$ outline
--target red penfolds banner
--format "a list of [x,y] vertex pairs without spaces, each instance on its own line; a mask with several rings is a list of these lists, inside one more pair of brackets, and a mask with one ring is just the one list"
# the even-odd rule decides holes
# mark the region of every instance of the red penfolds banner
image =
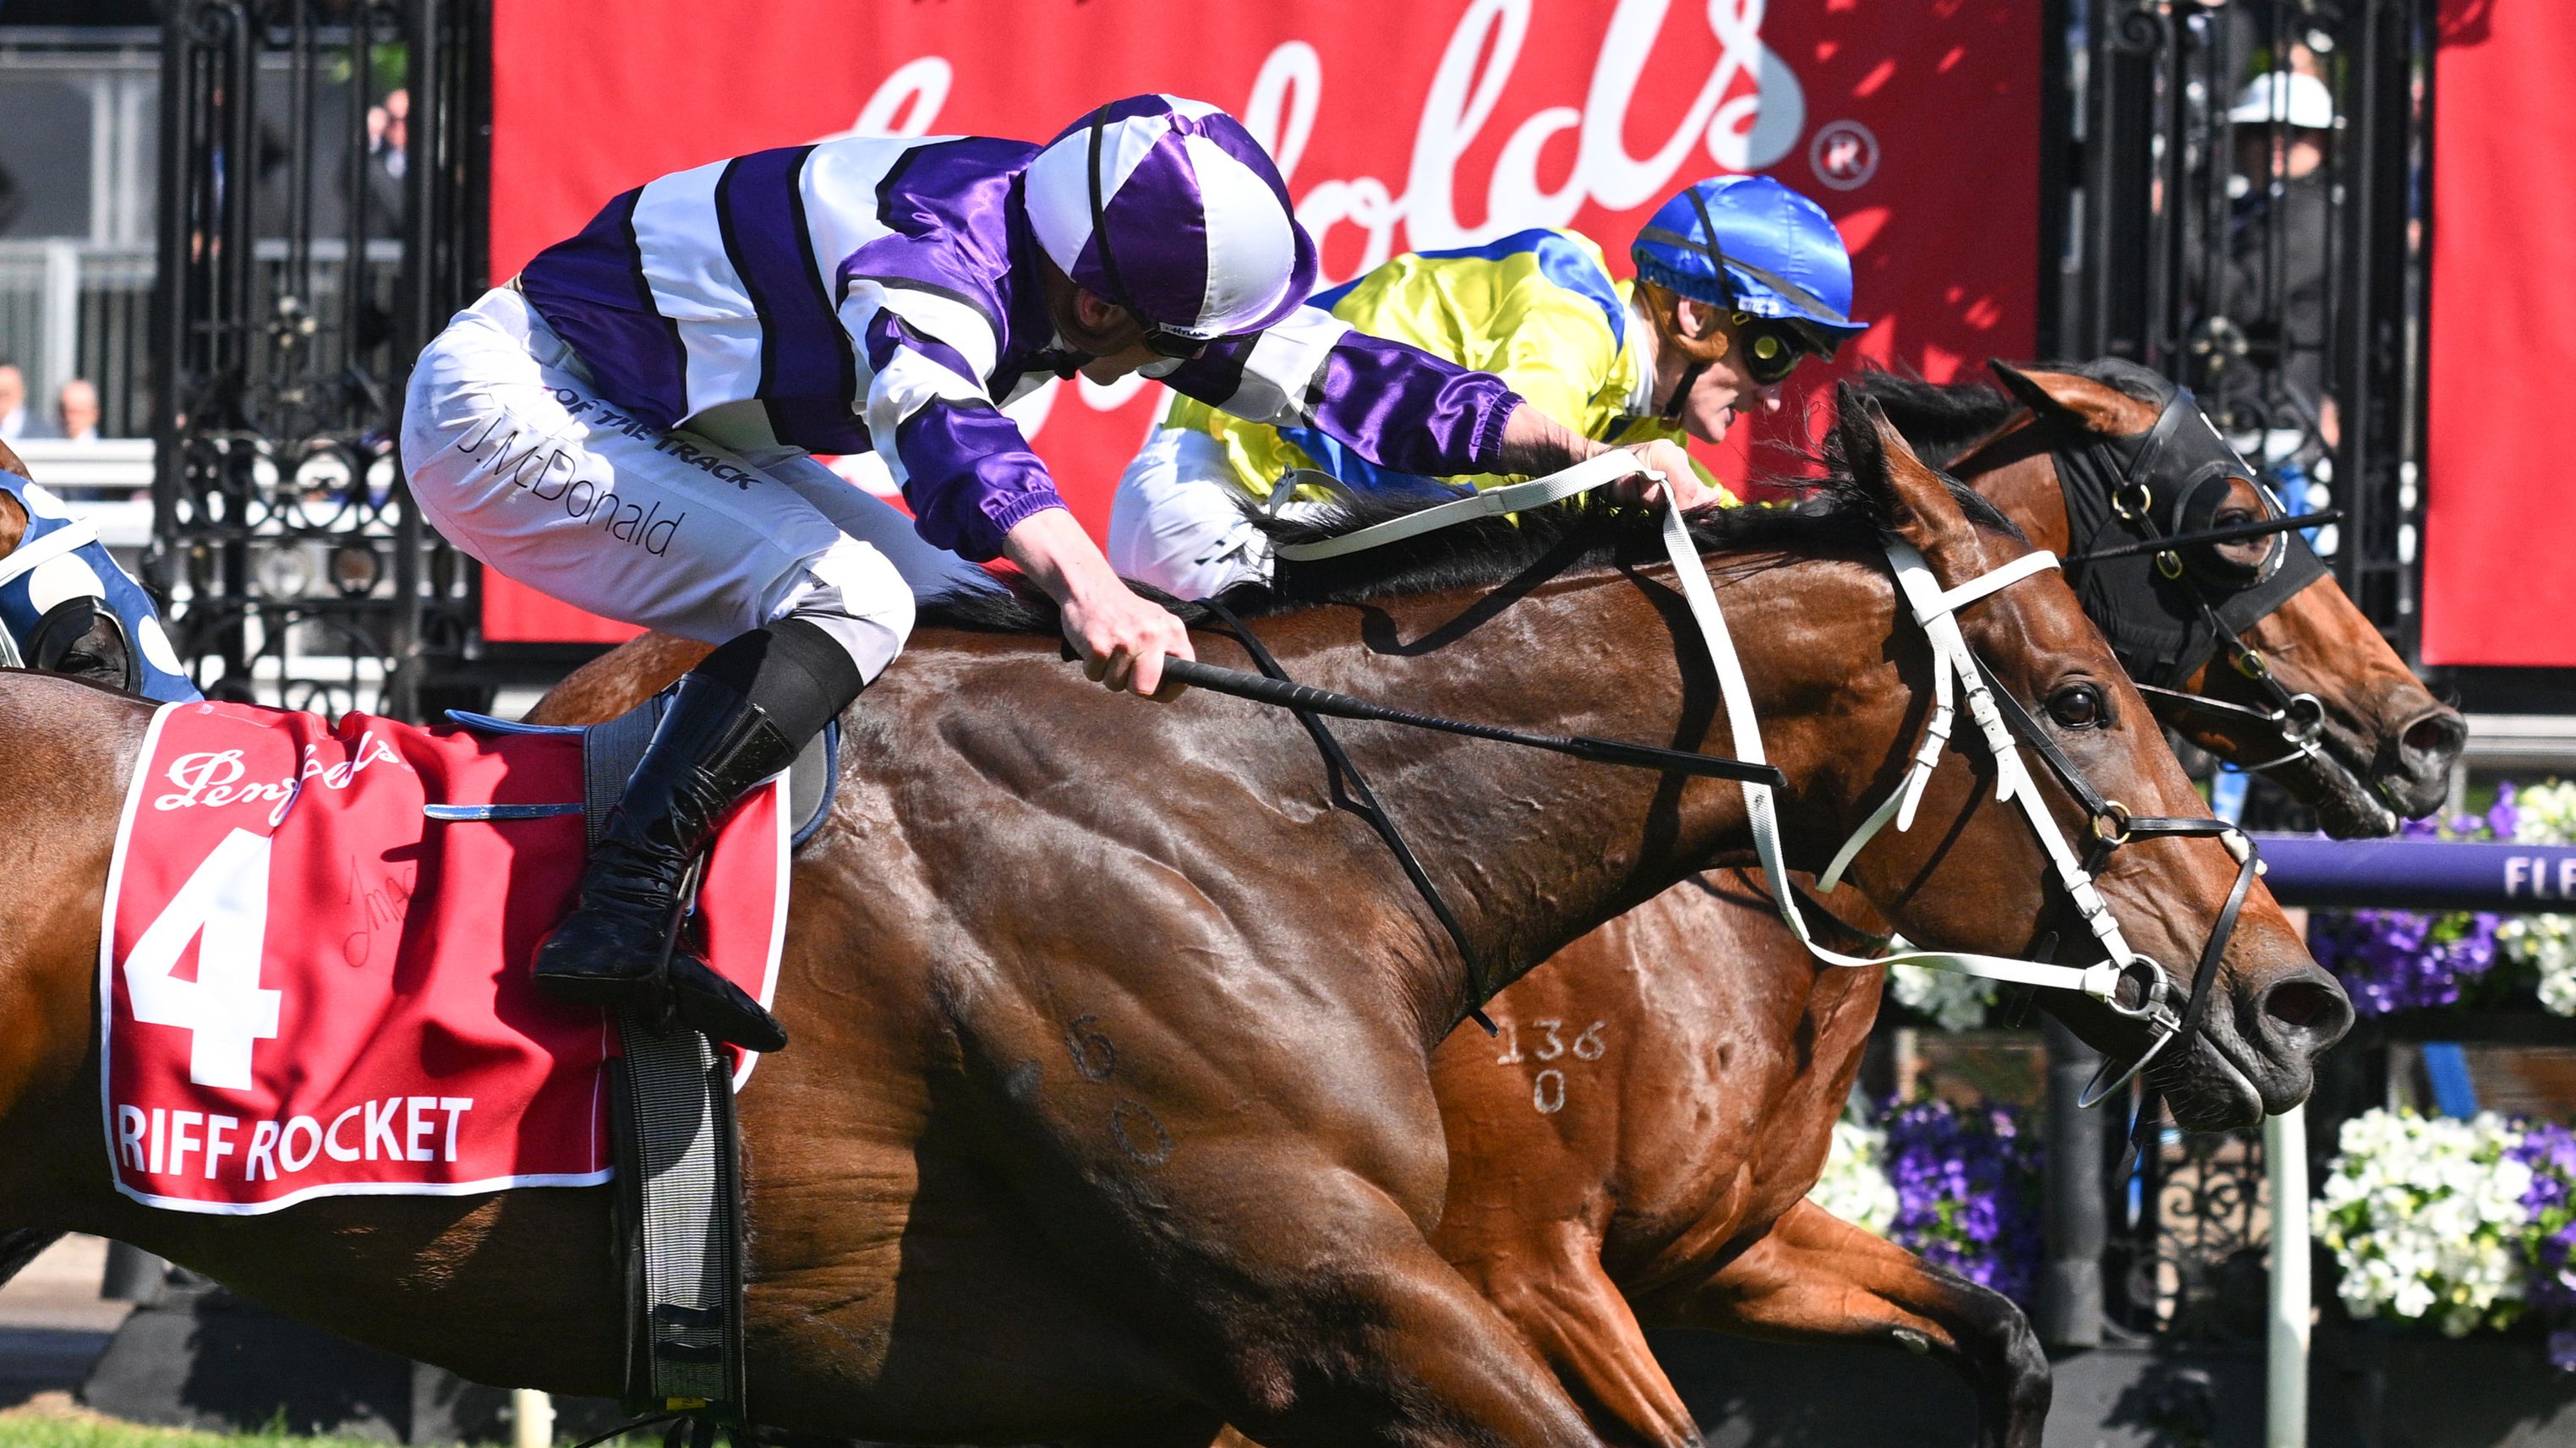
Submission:
[[[1844,357],[1914,368],[1935,379],[2032,348],[2038,281],[2040,0],[1409,0],[1290,0],[1212,5],[1199,0],[616,0],[518,0],[495,8],[491,266],[504,278],[619,192],[661,174],[734,154],[845,133],[988,134],[1043,140],[1105,98],[1157,89],[1213,102],[1237,113],[1277,156],[1302,220],[1323,246],[1325,282],[1345,279],[1402,250],[1464,246],[1530,226],[1573,226],[1595,237],[1623,273],[1628,240],[1654,206],[1692,179],[1719,172],[1768,172],[1826,206],[1857,257],[1857,315],[1875,325]],[[1165,401],[1154,384],[1057,384],[1016,411],[1078,514],[1098,532],[1117,477]],[[495,639],[617,638],[625,634],[487,575],[486,630]],[[1735,478],[1763,437],[1805,437],[1803,420],[1740,429],[1711,464]],[[1783,410],[1798,414],[1829,373],[1810,369]],[[853,459],[853,478],[883,477]]]
[[2572,667],[2576,658],[2576,510],[2557,462],[2565,413],[2564,385],[2576,355],[2576,175],[2562,162],[2576,136],[2566,82],[2576,66],[2576,9],[2554,0],[2442,0],[2435,74],[2427,440],[2421,654],[2430,664]]

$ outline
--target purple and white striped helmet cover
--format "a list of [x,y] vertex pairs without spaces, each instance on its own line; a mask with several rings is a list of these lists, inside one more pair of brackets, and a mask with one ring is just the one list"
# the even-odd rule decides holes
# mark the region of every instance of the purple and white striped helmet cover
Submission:
[[[1278,322],[1304,301],[1317,279],[1317,249],[1296,220],[1275,163],[1238,121],[1212,105],[1155,93],[1108,105],[1100,139],[1102,215],[1119,277],[1134,308],[1165,330],[1206,338],[1258,331]],[[1037,239],[1052,261],[1079,285],[1115,300],[1116,291],[1102,264],[1091,204],[1092,115],[1069,126],[1030,164],[1025,203]]]

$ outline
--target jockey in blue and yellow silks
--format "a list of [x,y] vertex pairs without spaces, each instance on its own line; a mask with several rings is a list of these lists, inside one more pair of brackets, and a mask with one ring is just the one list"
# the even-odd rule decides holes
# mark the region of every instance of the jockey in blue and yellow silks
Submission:
[[[1828,355],[1863,326],[1850,322],[1850,259],[1822,208],[1768,177],[1734,176],[1703,180],[1658,208],[1631,247],[1637,280],[1614,280],[1596,243],[1573,231],[1529,229],[1477,247],[1399,255],[1352,282],[1309,299],[1358,331],[1402,342],[1503,380],[1561,425],[1598,442],[1637,449],[1668,471],[1687,461],[1677,446],[1687,435],[1714,442],[1746,408],[1777,406],[1776,387],[1806,355]],[[1268,576],[1268,544],[1243,511],[1247,499],[1267,499],[1293,470],[1315,469],[1358,489],[1421,480],[1389,474],[1314,429],[1248,423],[1182,397],[1122,477],[1109,524],[1108,557],[1122,574],[1192,598]],[[1699,497],[1726,495],[1693,463]],[[1509,480],[1496,473],[1450,479],[1481,488]],[[1323,489],[1294,483],[1301,499],[1323,499]]]

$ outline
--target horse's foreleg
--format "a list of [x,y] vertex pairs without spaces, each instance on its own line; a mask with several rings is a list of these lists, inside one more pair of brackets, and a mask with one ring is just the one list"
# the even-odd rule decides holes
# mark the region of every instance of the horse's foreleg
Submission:
[[1628,1304],[1600,1262],[1597,1242],[1583,1230],[1561,1223],[1544,1238],[1462,1266],[1486,1296],[1543,1358],[1609,1441],[1653,1448],[1690,1448],[1701,1441],[1697,1423],[1657,1363]]
[[1288,1318],[1259,1325],[1251,1341],[1235,1344],[1236,1407],[1228,1413],[1247,1437],[1270,1448],[1339,1448],[1356,1443],[1397,1446],[1469,1442],[1507,1448],[1588,1448],[1600,1440],[1545,1363],[1426,1242],[1401,1243],[1391,1231],[1375,1236],[1365,1268],[1319,1286]]
[[1877,1343],[1933,1353],[1966,1378],[1977,1395],[1981,1443],[1991,1448],[2037,1448],[2052,1392],[2048,1365],[2038,1341],[2021,1311],[2000,1294],[1930,1265],[1914,1254],[1828,1213],[1812,1201],[1800,1201],[1761,1239],[1703,1280],[1656,1291],[1639,1302],[1639,1316],[1653,1327],[1697,1328],[1790,1341]]

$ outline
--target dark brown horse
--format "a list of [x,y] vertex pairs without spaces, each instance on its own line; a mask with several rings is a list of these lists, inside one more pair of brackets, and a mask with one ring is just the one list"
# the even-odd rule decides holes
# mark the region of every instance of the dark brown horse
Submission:
[[[1984,1442],[2036,1446],[2049,1401],[2047,1364],[2022,1316],[2009,1302],[1807,1202],[1880,1001],[1882,973],[1819,968],[1778,921],[1757,882],[1727,873],[1692,882],[1594,933],[1498,997],[1492,1013],[1512,1031],[1502,1044],[1455,1035],[1434,1059],[1453,1162],[1452,1194],[1434,1241],[1540,1349],[1613,1440],[1663,1445],[1697,1443],[1699,1429],[1645,1346],[1643,1329],[1698,1328],[1785,1339],[1871,1343],[1940,1353],[1977,1391]],[[2429,811],[2463,734],[2456,714],[2436,703],[2329,578],[2301,590],[2247,633],[2288,685],[2325,705],[2326,755],[2282,776],[2339,833],[2375,831],[2392,813]],[[1951,434],[1944,454],[1996,458],[1996,470],[1970,477],[2044,548],[2068,549],[2068,511],[2053,449],[2147,432],[2166,399],[2135,395],[2080,373],[2001,371],[2027,406],[1981,388],[1937,388],[1880,378],[1864,384],[1918,434]],[[2277,732],[2215,727],[2197,714],[2180,722],[2223,758],[2259,761],[2281,753]],[[2256,703],[2247,678],[2213,663],[2178,684]],[[1841,917],[1877,927],[1866,907],[1843,891],[1830,902]],[[2312,1027],[2339,1033],[2341,1012],[2320,1000]]]
[[[1499,995],[1491,1009],[1505,1035],[1459,1030],[1435,1054],[1433,1075],[1452,1156],[1448,1203],[1433,1240],[1553,1366],[1614,1441],[1680,1445],[1697,1441],[1697,1427],[1646,1348],[1641,1328],[1704,1328],[1752,1335],[1927,1347],[1958,1367],[1976,1389],[1987,1442],[2034,1444],[2049,1400],[2046,1362],[2011,1304],[1807,1203],[1879,1004],[1882,973],[1818,968],[1779,923],[1757,881],[1728,874],[1691,881],[1593,933]],[[2457,716],[2436,703],[2332,582],[2318,582],[2248,632],[2292,688],[2322,700],[2330,728],[2327,766],[2289,773],[2289,784],[2345,833],[2430,808],[2459,737]],[[2050,444],[2005,453],[1996,471],[1970,478],[2044,547],[2068,548],[2067,507],[2050,448],[2145,433],[2164,403],[2073,372],[2006,373],[2035,408],[1980,387],[1937,387],[1878,376],[1861,384],[1909,431],[1963,457],[1998,437]],[[572,676],[531,717],[564,723],[613,716],[694,663],[704,646],[648,635]],[[2187,722],[2222,757],[2257,761],[2280,753],[2277,736],[2212,728],[2198,715]],[[2254,703],[2243,676],[2206,666],[2177,683]],[[1873,924],[1868,907],[1846,890],[1832,902],[1847,918]]]
[[[1059,661],[1048,618],[938,614],[851,717],[839,806],[799,859],[779,1010],[795,1040],[742,1098],[752,1250],[750,1399],[764,1422],[814,1431],[932,1441],[1023,1441],[1087,1430],[1209,1430],[1225,1419],[1272,1443],[1589,1444],[1597,1437],[1542,1358],[1430,1244],[1449,1178],[1427,1057],[1469,1008],[1457,955],[1364,824],[1332,808],[1315,758],[1291,721],[1202,694],[1159,709],[1103,694]],[[114,1196],[101,1173],[94,951],[117,800],[147,717],[140,703],[55,677],[0,677],[20,863],[0,884],[1,1220],[128,1239],[320,1324],[485,1379],[597,1394],[616,1387],[622,1336],[605,1190],[531,1190],[478,1199],[331,1199],[244,1221],[154,1211]],[[1721,749],[1713,685],[1645,518],[1593,510],[1399,552],[1389,578],[1293,577],[1259,631],[1299,678],[1444,713]],[[1863,447],[1835,508],[1710,520],[1725,601],[1760,704],[1793,859],[1812,869],[1898,778],[1927,713],[1932,656],[1900,608],[1876,543],[1882,527],[1918,546],[1945,585],[1980,576],[2026,551],[1906,456]],[[1750,858],[1738,788],[1355,725],[1347,743],[1410,831],[1477,951],[1509,978],[1684,877]],[[2065,585],[2044,573],[1965,609],[1968,638],[2096,785],[2147,813],[2197,813],[2198,799]],[[1854,883],[1914,935],[1967,949],[2024,950],[2054,888],[2019,811],[1992,806],[1990,770],[1953,757],[1935,778],[1916,829],[1867,852]],[[2303,1098],[2340,998],[2259,886],[2225,954],[2208,1034],[2166,1053],[2193,1125],[2238,1125]],[[2123,850],[2101,886],[2139,951],[2188,968],[2237,872],[2218,842],[2200,838]],[[2124,1057],[2146,1044],[2135,1024],[2097,1008],[2069,1012],[2081,1032]],[[2043,784],[2064,829],[2085,827],[2071,798]],[[1204,633],[1201,657],[1243,665],[1240,649]]]

